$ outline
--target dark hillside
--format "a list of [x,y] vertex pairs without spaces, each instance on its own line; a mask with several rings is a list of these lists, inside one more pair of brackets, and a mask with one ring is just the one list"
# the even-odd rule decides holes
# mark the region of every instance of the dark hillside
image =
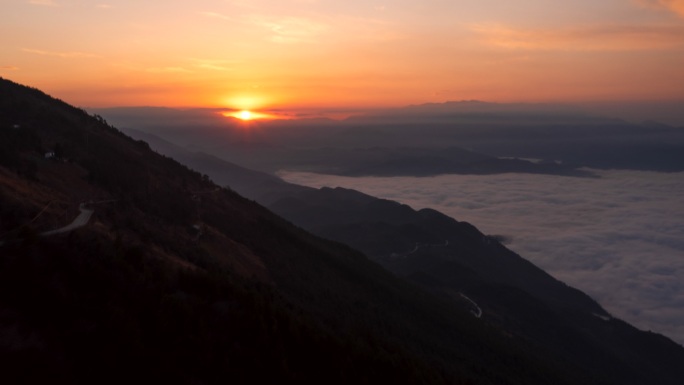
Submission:
[[[37,91],[0,79],[0,215],[0,368],[4,383],[131,383],[153,382],[195,384],[242,383],[312,383],[596,384],[617,382],[614,371],[587,371],[576,363],[550,357],[492,323],[483,322],[450,301],[407,284],[351,248],[310,235],[257,204],[211,182],[208,178],[152,151],[146,143],[130,139],[102,120]],[[683,378],[676,368],[682,349],[666,340],[655,340],[639,335],[671,361],[624,371],[634,379],[620,383],[639,383],[646,378],[673,385]],[[84,226],[46,237],[43,233],[66,225],[85,210],[94,211]]]
[[288,183],[273,175],[248,169],[207,154],[202,152],[191,152],[169,142],[155,135],[129,128],[121,130],[135,139],[143,140],[149,144],[153,150],[170,157],[193,169],[198,170],[207,175],[218,185],[227,186],[241,195],[253,199],[262,204],[277,199],[283,195],[300,192],[310,188]]
[[[71,383],[116,382],[132,378],[179,383],[261,382],[345,383],[391,381],[401,383],[496,383],[507,377],[511,383],[542,382],[557,375],[550,368],[519,373],[518,361],[536,362],[467,315],[403,283],[355,251],[307,235],[256,204],[213,184],[209,179],[151,151],[146,143],[133,141],[100,119],[36,91],[3,80],[0,84],[3,153],[0,192],[2,248],[1,348],[4,375],[20,383],[37,383],[56,378]],[[63,235],[44,237],[39,233],[66,225],[78,212],[78,205],[85,202],[95,213],[88,225]],[[550,366],[539,362],[529,368]]]
[[[681,368],[684,358],[682,347],[662,336],[640,331],[620,320],[612,318],[601,306],[585,294],[557,280],[499,243],[496,238],[483,234],[470,224],[457,221],[433,210],[427,209],[416,211],[405,205],[372,197],[353,190],[322,188],[285,196],[269,206],[275,212],[316,234],[348,244],[362,251],[389,270],[462,308],[477,314],[481,321],[500,329],[537,351],[561,361],[574,363],[585,373],[611,373],[613,383],[643,383],[663,374],[662,382],[684,378]],[[648,376],[642,369],[646,367],[656,367],[669,364],[674,372],[666,375],[664,370]]]

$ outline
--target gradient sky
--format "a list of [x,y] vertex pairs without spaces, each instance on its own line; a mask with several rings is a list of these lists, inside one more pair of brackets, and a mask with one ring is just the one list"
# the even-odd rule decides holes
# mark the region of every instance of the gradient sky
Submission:
[[578,0],[563,2],[552,0],[391,0],[248,0],[139,1],[135,0],[1,0],[0,13],[0,76],[39,88],[70,103],[83,107],[146,105],[185,107],[197,106],[239,108],[372,107],[471,99],[502,102],[529,101],[684,100],[684,0]]

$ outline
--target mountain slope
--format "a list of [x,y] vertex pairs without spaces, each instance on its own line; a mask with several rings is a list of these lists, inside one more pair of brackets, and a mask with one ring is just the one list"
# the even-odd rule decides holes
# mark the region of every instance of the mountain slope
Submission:
[[[550,369],[520,377],[513,362],[538,360],[510,347],[465,314],[399,281],[355,251],[318,239],[298,230],[256,204],[216,185],[172,160],[153,153],[144,142],[134,142],[103,122],[34,90],[1,81],[3,162],[0,196],[2,246],[1,349],[4,375],[21,383],[35,383],[57,378],[71,383],[120,382],[132,376],[175,383],[262,382],[346,383],[391,380],[401,383],[460,383],[466,380],[492,384],[500,376],[510,377],[512,384],[533,378],[539,384],[556,375]],[[41,237],[36,234],[70,222],[77,204],[86,201],[96,211],[90,224],[65,236]],[[479,373],[489,363],[500,369],[485,375]],[[36,365],[47,368],[39,373],[27,370]],[[487,337],[495,340],[484,349],[480,346]],[[54,159],[44,159],[45,152],[56,152]]]
[[[659,363],[663,359],[661,353],[676,345],[664,338],[648,333],[642,333],[621,321],[613,318],[596,303],[584,294],[560,282],[500,245],[495,238],[486,236],[467,224],[457,222],[433,210],[415,211],[406,206],[372,197],[352,190],[323,188],[319,190],[308,188],[287,192],[281,189],[260,191],[256,183],[250,191],[260,197],[267,191],[270,198],[281,196],[273,201],[261,200],[267,206],[292,222],[326,238],[340,241],[361,250],[388,269],[436,294],[449,299],[462,309],[482,311],[482,321],[491,323],[549,355],[555,355],[560,360],[580,362],[585,371],[614,371],[622,382],[639,376],[621,369],[627,366]],[[221,180],[230,184],[232,167],[225,167]],[[654,377],[645,376],[638,381],[646,381]],[[242,180],[239,174],[235,178],[239,185]]]
[[[166,382],[171,383],[372,383],[593,384],[616,382],[614,371],[587,372],[579,364],[547,356],[493,324],[483,322],[451,302],[406,283],[348,247],[315,237],[173,160],[151,151],[146,143],[130,139],[100,119],[36,91],[0,79],[0,214],[0,285],[0,355],[3,377],[17,383],[42,383],[55,380],[70,383]],[[682,378],[673,363],[681,363],[680,348],[672,343],[670,351],[659,350],[671,360],[636,368],[624,367],[626,377],[633,375],[632,384],[646,377],[673,384]],[[65,235],[43,236],[38,235],[71,222],[82,202],[95,211],[88,224]]]
[[263,204],[270,202],[284,195],[296,193],[311,189],[306,187],[288,183],[272,175],[262,172],[254,171],[223,160],[211,155],[201,152],[190,152],[155,135],[131,128],[122,129],[122,131],[133,138],[147,142],[153,150],[170,157],[193,169],[198,170],[207,175],[217,184],[223,186],[228,186],[237,193]]
[[[285,197],[269,206],[275,212],[316,234],[348,244],[364,252],[383,266],[441,297],[450,299],[458,306],[473,311],[483,321],[495,326],[549,356],[577,364],[585,372],[612,372],[614,382],[649,382],[656,378],[631,369],[646,366],[655,367],[667,360],[683,363],[682,347],[662,336],[639,331],[621,320],[612,318],[601,306],[583,293],[562,283],[500,244],[495,238],[484,235],[468,223],[458,222],[436,211],[428,209],[417,211],[396,202],[374,198],[353,190],[323,188]],[[681,372],[669,379],[683,378]],[[657,381],[668,381],[667,375]]]

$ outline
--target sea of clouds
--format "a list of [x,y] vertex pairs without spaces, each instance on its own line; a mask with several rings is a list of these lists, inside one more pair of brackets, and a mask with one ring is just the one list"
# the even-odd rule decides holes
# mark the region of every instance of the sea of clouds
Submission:
[[521,174],[508,174],[484,176],[448,175],[428,177],[345,177],[298,172],[283,171],[278,174],[288,182],[315,187],[346,187],[379,197],[399,201],[417,209],[428,207],[436,209],[460,221],[470,222],[487,234],[509,237],[508,247],[539,266],[557,278],[587,293],[597,300],[614,316],[625,320],[642,329],[662,333],[684,345],[684,173],[670,173],[593,170],[600,178],[583,178]]

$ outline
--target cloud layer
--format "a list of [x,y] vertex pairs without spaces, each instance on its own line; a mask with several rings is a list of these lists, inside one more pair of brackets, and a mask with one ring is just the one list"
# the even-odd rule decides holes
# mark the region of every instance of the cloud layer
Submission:
[[386,178],[369,177],[353,178],[284,171],[280,176],[290,182],[312,186],[340,186],[356,189],[375,196],[401,201],[415,208],[432,207],[459,220],[470,222],[487,234],[504,235],[511,238],[509,247],[563,281],[584,291],[596,299],[610,312],[642,329],[662,333],[684,344],[684,195],[684,175],[680,173],[665,173],[618,171],[597,171],[602,178],[590,179],[512,174],[489,176],[467,176],[449,175],[421,178],[404,177]]

